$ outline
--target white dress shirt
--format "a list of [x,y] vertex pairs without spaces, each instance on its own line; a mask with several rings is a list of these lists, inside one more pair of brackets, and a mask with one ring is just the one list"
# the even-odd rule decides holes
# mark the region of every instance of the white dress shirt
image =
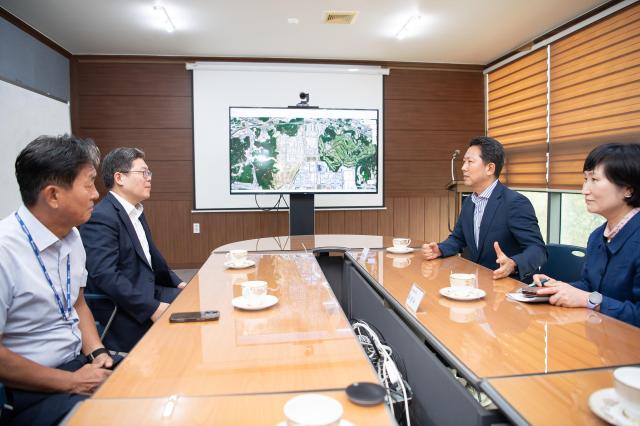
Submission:
[[123,207],[125,210],[133,226],[146,258],[150,266],[152,267],[149,245],[144,229],[140,220],[139,219],[143,212],[143,206],[140,202],[135,206],[113,191],[109,191]]
[[[13,213],[0,222],[0,341],[7,349],[32,361],[50,367],[56,367],[71,360],[80,354],[81,346],[81,333],[79,327],[79,320],[76,310],[72,308],[68,321],[63,318],[54,294],[40,266],[27,237]],[[40,253],[43,262],[66,311],[67,256],[69,256],[71,267],[71,306],[75,304],[81,287],[86,287],[87,273],[85,268],[86,254],[78,231],[75,227],[61,241],[25,207],[20,206],[18,213],[28,229]]]

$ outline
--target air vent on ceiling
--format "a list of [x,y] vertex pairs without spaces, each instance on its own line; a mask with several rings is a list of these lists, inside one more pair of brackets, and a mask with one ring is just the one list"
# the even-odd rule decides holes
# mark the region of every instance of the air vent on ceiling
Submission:
[[329,24],[352,24],[357,16],[358,11],[326,11],[324,15],[324,23]]

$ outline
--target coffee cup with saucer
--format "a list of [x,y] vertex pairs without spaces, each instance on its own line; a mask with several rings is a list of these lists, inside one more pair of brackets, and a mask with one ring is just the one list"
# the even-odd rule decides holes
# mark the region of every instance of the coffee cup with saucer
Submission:
[[248,251],[243,249],[239,249],[237,250],[230,250],[226,255],[227,260],[224,264],[226,267],[234,269],[240,269],[249,267],[255,265],[254,261],[247,258],[248,254]]
[[247,281],[240,283],[242,290],[242,296],[232,299],[232,305],[237,308],[245,310],[259,310],[267,308],[277,303],[278,299],[276,296],[267,294],[268,284],[266,281]]
[[615,390],[623,409],[625,415],[640,424],[640,367],[621,367],[614,371]]
[[411,238],[402,237],[398,238],[393,238],[392,243],[393,241],[393,246],[386,249],[393,253],[400,253],[398,254],[409,253],[414,250],[410,247],[411,242]]
[[283,409],[286,420],[286,425],[291,426],[337,426],[342,424],[341,420],[344,411],[341,403],[335,399],[325,395],[309,393],[296,396],[288,400],[284,405]]
[[267,294],[267,281],[246,281],[241,284],[242,292],[242,296],[246,301],[249,306],[256,306],[261,305],[263,299]]
[[592,394],[589,399],[589,406],[594,413],[604,420],[612,424],[623,426],[638,426],[640,423],[640,367],[622,367],[615,370],[613,374],[615,387],[611,388],[600,389]]

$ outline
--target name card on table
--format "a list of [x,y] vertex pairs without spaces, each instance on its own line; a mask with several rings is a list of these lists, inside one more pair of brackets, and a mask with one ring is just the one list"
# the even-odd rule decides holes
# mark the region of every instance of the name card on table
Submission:
[[407,297],[406,306],[415,313],[417,312],[418,308],[424,297],[425,292],[420,288],[418,287],[416,283],[413,283],[412,287]]

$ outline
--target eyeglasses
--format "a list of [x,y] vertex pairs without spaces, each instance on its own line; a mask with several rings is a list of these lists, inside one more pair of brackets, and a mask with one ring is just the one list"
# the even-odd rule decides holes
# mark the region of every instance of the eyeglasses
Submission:
[[121,173],[141,173],[145,179],[153,178],[152,177],[153,174],[151,170],[145,169],[147,170],[138,170],[140,171],[135,170],[125,171],[121,171]]

